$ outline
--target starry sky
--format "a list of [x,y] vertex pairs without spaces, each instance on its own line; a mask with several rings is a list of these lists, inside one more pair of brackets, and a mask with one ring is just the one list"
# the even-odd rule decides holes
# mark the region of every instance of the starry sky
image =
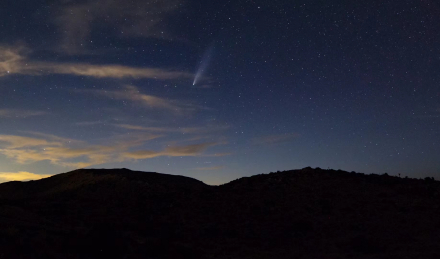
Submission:
[[211,184],[221,184],[240,177],[310,166],[360,172],[420,177],[432,176],[439,179],[440,173],[440,2],[428,0],[376,1],[299,1],[277,0],[270,1],[118,0],[34,0],[4,0],[0,6],[0,181],[35,179],[80,168],[124,168],[189,176]]

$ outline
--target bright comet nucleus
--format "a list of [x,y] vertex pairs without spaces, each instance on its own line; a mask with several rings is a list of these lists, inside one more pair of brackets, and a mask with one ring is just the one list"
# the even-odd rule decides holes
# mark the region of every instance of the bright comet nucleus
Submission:
[[205,52],[201,61],[198,69],[195,75],[194,81],[193,82],[193,86],[197,84],[200,79],[203,78],[203,74],[206,70],[208,66],[213,53],[214,47],[213,43]]

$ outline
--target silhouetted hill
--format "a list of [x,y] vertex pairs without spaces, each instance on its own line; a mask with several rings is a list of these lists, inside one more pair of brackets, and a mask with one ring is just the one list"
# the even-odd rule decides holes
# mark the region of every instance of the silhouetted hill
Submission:
[[[114,187],[125,184],[147,186],[151,183],[149,191],[154,187],[154,191],[159,191],[164,188],[167,189],[174,188],[183,189],[187,188],[192,189],[202,188],[207,185],[202,182],[188,177],[146,172],[132,171],[128,169],[80,169],[66,173],[60,174],[47,178],[36,181],[24,182],[11,182],[0,184],[0,198],[16,199],[31,196],[43,197],[61,193],[83,191],[91,186],[104,185],[99,188],[103,191],[102,187],[110,185]],[[112,192],[112,190],[106,190]]]
[[82,169],[36,181],[26,182],[12,182],[0,184],[0,258],[440,258],[440,183],[430,178],[423,180],[399,178],[386,175],[366,175],[341,171],[305,168],[301,170],[286,171],[241,178],[220,186],[210,186],[192,178],[147,172],[137,172],[126,169]]

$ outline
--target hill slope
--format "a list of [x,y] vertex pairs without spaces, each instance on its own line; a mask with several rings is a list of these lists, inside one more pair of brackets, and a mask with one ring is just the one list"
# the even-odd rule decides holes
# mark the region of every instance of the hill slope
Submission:
[[199,181],[186,177],[117,169],[110,170],[82,169],[32,182],[13,182],[0,184],[0,258],[7,258],[440,258],[440,216],[440,183],[432,180],[405,179],[387,176],[357,174],[340,171],[305,168],[301,170],[288,171],[242,178],[221,186],[209,186]]

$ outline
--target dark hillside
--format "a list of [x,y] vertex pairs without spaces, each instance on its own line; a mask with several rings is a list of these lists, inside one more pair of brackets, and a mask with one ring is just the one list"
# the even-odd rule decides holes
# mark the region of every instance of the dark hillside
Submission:
[[13,182],[0,184],[0,258],[7,258],[440,258],[440,183],[429,178],[425,180],[407,179],[382,175],[366,175],[341,171],[305,168],[301,170],[287,171],[242,178],[220,186],[209,186],[199,181],[186,177],[119,169],[107,170],[90,169],[78,170],[37,181],[27,182]]
[[8,198],[13,199],[22,198],[30,196],[49,196],[54,194],[72,191],[77,191],[91,185],[106,183],[110,184],[112,182],[119,185],[125,182],[130,182],[130,184],[151,185],[152,188],[202,188],[206,186],[203,182],[188,177],[146,172],[132,171],[128,169],[79,169],[66,173],[60,174],[47,178],[36,181],[24,182],[11,182],[0,184],[0,198]]

